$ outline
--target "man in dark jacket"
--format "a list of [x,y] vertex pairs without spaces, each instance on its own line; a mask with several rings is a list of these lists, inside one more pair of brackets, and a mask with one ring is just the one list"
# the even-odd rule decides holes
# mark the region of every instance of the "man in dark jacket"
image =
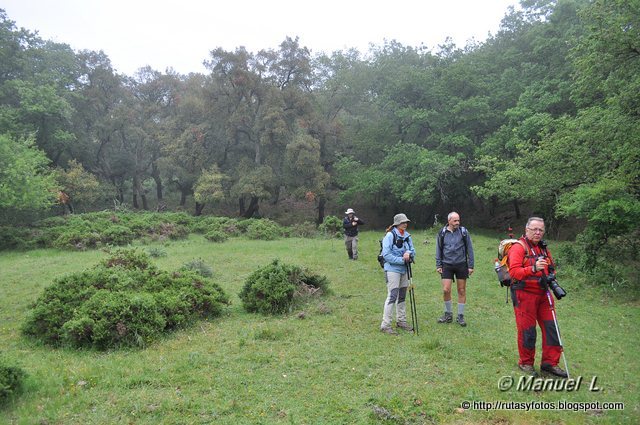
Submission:
[[345,211],[346,216],[343,220],[343,225],[345,233],[345,244],[349,259],[353,260],[357,260],[358,256],[357,246],[358,244],[358,226],[365,224],[362,220],[355,216],[355,212],[352,208],[348,208],[346,212]]
[[460,225],[460,217],[458,213],[452,211],[448,216],[448,224],[439,233],[436,239],[436,269],[441,275],[445,308],[444,315],[438,319],[438,323],[451,323],[453,315],[452,308],[451,288],[453,280],[457,278],[458,308],[457,322],[462,326],[467,326],[464,317],[464,310],[466,303],[466,280],[474,271],[474,253],[471,239],[467,230]]

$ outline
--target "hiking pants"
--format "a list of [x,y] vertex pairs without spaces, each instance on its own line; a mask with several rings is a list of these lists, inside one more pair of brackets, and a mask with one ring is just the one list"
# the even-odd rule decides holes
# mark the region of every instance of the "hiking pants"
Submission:
[[396,316],[397,322],[406,322],[406,304],[405,300],[409,283],[407,273],[398,273],[389,271],[385,271],[385,276],[388,293],[384,306],[381,328],[387,328],[391,326],[393,309],[394,305],[396,306]]
[[[540,328],[542,335],[542,357],[541,362],[554,366],[558,364],[562,351],[551,308],[546,293],[539,294],[512,287],[511,293],[515,314],[520,365],[534,365],[536,341],[536,321]],[[551,299],[552,306],[554,304],[553,297]]]
[[357,260],[358,256],[358,236],[345,236],[345,244],[349,259],[352,259]]

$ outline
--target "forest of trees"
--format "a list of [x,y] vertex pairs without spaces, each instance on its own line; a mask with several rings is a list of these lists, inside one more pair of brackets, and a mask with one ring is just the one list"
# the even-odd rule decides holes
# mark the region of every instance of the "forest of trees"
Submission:
[[595,255],[615,238],[637,239],[640,214],[640,0],[522,0],[519,8],[507,11],[498,32],[483,42],[459,47],[447,40],[434,51],[390,41],[362,53],[354,49],[313,55],[297,38],[286,38],[277,48],[252,52],[240,47],[230,52],[214,46],[205,62],[209,73],[181,75],[169,69],[164,72],[145,67],[132,76],[117,74],[104,52],[74,51],[67,45],[44,40],[34,33],[21,29],[0,8],[0,222],[9,223],[49,214],[107,208],[117,204],[137,209],[189,208],[195,215],[223,213],[246,217],[259,216],[264,205],[273,210],[286,201],[312,204],[310,221],[322,222],[329,205],[365,207],[387,218],[401,209],[422,224],[432,224],[434,215],[456,209],[474,217],[478,226],[497,227],[496,218],[521,224],[528,213],[541,214],[557,229],[570,222],[584,251]]

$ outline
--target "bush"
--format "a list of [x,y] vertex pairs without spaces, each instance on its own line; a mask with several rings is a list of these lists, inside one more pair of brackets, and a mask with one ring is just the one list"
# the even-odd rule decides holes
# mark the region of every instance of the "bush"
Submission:
[[279,314],[291,310],[295,302],[300,301],[308,295],[319,294],[327,291],[328,281],[326,277],[314,274],[305,269],[291,265],[283,264],[275,259],[272,263],[253,272],[247,279],[242,290],[239,295],[245,309],[249,312],[258,312],[264,314]]
[[319,226],[318,230],[322,233],[329,238],[338,237],[338,238],[342,236],[343,220],[335,216],[326,216],[323,221],[323,223]]
[[268,219],[254,220],[246,227],[246,233],[247,237],[251,239],[268,240],[274,240],[282,237],[283,233],[283,228],[278,224],[273,221]]
[[22,389],[26,373],[21,368],[13,366],[8,366],[4,360],[0,360],[0,406],[6,402],[13,396],[19,393]]
[[187,326],[200,317],[212,317],[221,314],[223,305],[229,302],[221,288],[195,271],[183,270],[172,273],[159,270],[150,262],[147,253],[132,249],[120,249],[91,269],[59,278],[43,292],[34,305],[22,328],[24,333],[49,344],[102,349],[125,347],[143,347],[163,334],[178,327]]
[[223,242],[227,240],[229,236],[225,233],[221,231],[217,230],[212,230],[205,234],[205,238],[210,241],[213,242]]
[[157,258],[166,257],[167,253],[164,249],[156,247],[151,247],[146,249],[149,256],[153,258]]
[[33,231],[30,229],[21,227],[0,226],[0,250],[11,249],[27,249],[35,247],[36,243],[33,236]]
[[289,227],[288,234],[292,237],[300,237],[305,238],[317,236],[318,230],[313,222],[304,222],[302,223],[297,223]]
[[204,262],[204,260],[199,258],[186,263],[182,266],[180,270],[185,271],[194,271],[205,277],[213,277],[213,271],[211,267]]

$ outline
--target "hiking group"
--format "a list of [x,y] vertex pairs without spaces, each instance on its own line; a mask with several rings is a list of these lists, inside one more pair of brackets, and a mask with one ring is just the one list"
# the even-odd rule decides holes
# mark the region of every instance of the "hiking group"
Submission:
[[[563,351],[554,308],[554,303],[549,290],[555,267],[551,254],[542,238],[545,232],[545,221],[539,217],[532,217],[526,222],[524,235],[516,240],[511,238],[503,252],[504,240],[500,247],[500,256],[504,255],[502,270],[496,259],[496,270],[503,285],[509,286],[515,314],[520,369],[527,374],[537,375],[534,365],[538,323],[542,336],[542,356],[540,369],[552,375],[563,378],[568,377],[568,373],[557,365]],[[411,235],[407,230],[410,220],[404,213],[394,215],[393,224],[386,229],[378,259],[384,270],[387,291],[380,328],[381,332],[391,335],[397,335],[398,331],[392,327],[394,308],[397,328],[403,330],[417,332],[417,318],[412,317],[412,326],[407,322],[406,303],[407,293],[412,294],[411,267],[416,255]],[[435,263],[436,271],[440,274],[444,304],[444,314],[436,320],[439,324],[453,323],[452,285],[455,280],[457,291],[457,311],[456,322],[463,327],[467,326],[464,315],[466,303],[466,281],[474,272],[474,255],[472,239],[466,228],[462,226],[458,212],[450,212],[447,218],[447,224],[436,235]],[[349,259],[357,260],[357,244],[358,226],[365,223],[356,217],[353,209],[349,208],[344,219],[345,242]],[[559,300],[559,296],[554,287],[554,293]]]

